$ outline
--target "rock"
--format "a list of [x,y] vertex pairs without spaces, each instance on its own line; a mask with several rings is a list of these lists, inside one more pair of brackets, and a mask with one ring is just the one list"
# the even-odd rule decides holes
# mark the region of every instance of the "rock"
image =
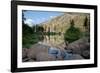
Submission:
[[26,62],[29,61],[29,58],[26,58],[22,59],[22,62]]
[[36,61],[55,61],[56,59],[54,56],[43,52],[42,52],[36,55]]
[[40,44],[36,44],[32,46],[28,52],[27,57],[28,55],[28,58],[36,59],[36,57],[38,54],[43,52],[44,53],[48,53],[48,49],[51,47]]
[[51,49],[50,47],[48,53],[52,55],[58,60],[62,60],[63,59],[62,56],[62,51],[59,49],[55,47],[51,47]]
[[64,53],[64,60],[70,60],[72,56],[72,54],[66,53]]
[[73,54],[70,59],[73,60],[77,60],[84,59],[81,55],[77,54]]
[[85,58],[88,59],[90,58],[90,51],[88,50],[84,50],[86,51],[83,51],[81,55]]
[[60,49],[61,50],[65,50],[66,44],[67,43],[63,42],[62,43],[57,45],[56,47]]
[[28,62],[35,62],[35,60],[31,59],[29,59]]
[[22,62],[34,62],[35,60],[29,58],[26,58],[22,59]]
[[69,44],[67,48],[67,50],[75,54],[81,54],[81,50],[79,44]]
[[27,57],[28,49],[26,48],[22,48],[22,57],[23,59]]
[[67,50],[73,50],[71,51],[75,54],[80,54],[80,55],[86,50],[88,50],[89,52],[90,48],[90,43],[88,42],[88,38],[84,38],[80,39],[76,41],[71,43],[67,46]]
[[64,60],[77,60],[84,59],[81,55],[77,54],[68,54],[68,52],[64,58]]
[[60,50],[54,47],[50,47],[48,51],[49,54],[53,54],[57,55],[60,51]]

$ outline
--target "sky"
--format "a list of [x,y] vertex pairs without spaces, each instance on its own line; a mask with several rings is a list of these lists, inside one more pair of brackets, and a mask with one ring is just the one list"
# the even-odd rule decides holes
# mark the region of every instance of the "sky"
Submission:
[[26,18],[26,20],[24,22],[30,26],[31,26],[42,23],[43,22],[47,21],[55,17],[63,14],[62,12],[56,12],[48,11],[50,12],[46,11],[38,11],[30,10],[26,10],[24,13],[24,18]]

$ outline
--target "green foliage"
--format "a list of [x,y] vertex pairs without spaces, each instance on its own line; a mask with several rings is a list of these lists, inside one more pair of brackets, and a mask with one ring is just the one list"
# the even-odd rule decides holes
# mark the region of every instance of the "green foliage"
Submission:
[[58,35],[62,33],[58,32],[60,33],[52,32],[44,32],[44,35],[49,35],[47,36],[54,35]]
[[88,25],[88,18],[86,17],[85,16],[84,25],[82,26],[87,27]]
[[31,27],[30,27],[26,24],[23,22],[27,19],[24,17],[24,13],[27,11],[25,10],[23,10],[22,13],[22,43],[23,47],[28,48],[32,45],[38,42],[39,41],[43,40],[43,32],[44,30],[42,26],[38,26],[38,25]]
[[22,29],[23,35],[26,35],[34,33],[33,32],[32,28],[27,25],[28,24],[24,24],[22,25]]
[[66,31],[64,36],[65,42],[68,41],[70,43],[79,39],[81,35],[81,33],[79,29],[74,27],[74,21],[73,20],[69,23],[72,23],[69,25],[71,25],[69,29],[67,30]]
[[86,16],[84,20],[84,25],[82,26],[84,26],[86,31],[89,32],[90,30],[90,23],[88,18]]
[[45,29],[41,26],[35,25],[37,26],[33,26],[32,28],[33,32],[43,32],[44,30]]
[[23,26],[22,30],[23,28],[22,33],[23,31],[22,39],[22,43],[23,47],[28,48],[32,45],[42,40],[43,40],[43,32],[42,31],[44,30],[43,27],[39,26],[36,26],[36,31],[33,30],[35,30],[35,26],[31,27],[30,28],[27,24],[23,24],[22,28]]
[[30,34],[22,37],[24,38],[21,40],[23,40],[22,45],[23,43],[23,47],[28,48],[32,45],[38,42],[39,41],[43,40],[43,36],[42,38],[41,34],[33,33],[35,34]]

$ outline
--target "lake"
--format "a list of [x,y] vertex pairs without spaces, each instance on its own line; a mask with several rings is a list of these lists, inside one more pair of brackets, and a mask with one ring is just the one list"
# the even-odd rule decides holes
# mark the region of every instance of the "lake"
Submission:
[[56,46],[64,42],[64,34],[59,34],[61,35],[57,34],[55,35],[48,35],[50,36],[46,35],[45,35],[43,40],[42,43],[43,44],[44,43],[46,45],[52,46]]

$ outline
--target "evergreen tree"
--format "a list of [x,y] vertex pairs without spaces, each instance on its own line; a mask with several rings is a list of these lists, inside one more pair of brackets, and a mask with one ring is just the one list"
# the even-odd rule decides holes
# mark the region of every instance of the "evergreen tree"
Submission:
[[75,26],[73,25],[75,25],[73,20],[71,20],[70,23],[71,27],[70,25],[71,28]]
[[89,30],[89,26],[88,19],[86,16],[84,20],[84,25],[82,26],[84,26],[86,31]]
[[24,24],[24,22],[26,19],[24,15],[24,14],[26,11],[27,10],[22,10],[22,24]]

